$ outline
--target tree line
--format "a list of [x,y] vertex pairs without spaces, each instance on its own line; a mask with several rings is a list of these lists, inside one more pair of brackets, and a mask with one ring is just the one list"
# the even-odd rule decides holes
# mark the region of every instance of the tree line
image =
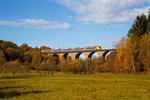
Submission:
[[149,73],[150,71],[150,13],[149,11],[148,18],[146,15],[142,14],[143,15],[138,15],[135,20],[127,35],[127,37],[122,37],[122,38],[118,43],[116,46],[116,51],[113,52],[108,55],[106,59],[102,57],[90,59],[80,60],[82,59],[71,60],[71,56],[67,56],[67,60],[62,57],[56,58],[58,57],[54,57],[50,54],[45,54],[41,53],[41,50],[47,49],[51,49],[50,47],[42,46],[39,48],[37,47],[33,48],[27,45],[28,44],[23,44],[19,46],[14,43],[7,41],[0,40],[0,72],[5,74],[10,73],[14,75],[22,73],[24,75],[29,74],[32,70],[37,71],[40,75],[42,71],[45,74],[50,74],[52,75],[57,71],[69,74],[71,73],[76,74],[100,73],[104,72],[121,73]]
[[67,73],[67,74],[71,73],[76,74],[81,73],[79,74],[86,73],[102,72],[103,70],[103,65],[106,59],[102,58],[86,59],[85,61],[80,59],[72,60],[70,56],[67,56],[66,60],[63,56],[57,57],[55,57],[50,54],[43,54],[41,51],[45,49],[51,49],[51,48],[44,46],[39,47],[41,48],[34,48],[30,47],[26,44],[22,44],[21,46],[17,46],[16,44],[9,41],[6,41],[0,40],[0,72],[5,74],[6,76],[8,73],[12,73],[14,76],[18,74],[27,75],[31,73],[29,72],[35,71],[39,73],[40,74],[49,74],[53,75],[55,71],[60,72]]
[[142,14],[143,15],[138,15],[135,20],[133,24],[128,33],[127,38],[126,37],[122,37],[122,38],[118,44],[117,43],[117,47],[116,45],[117,50],[109,55],[109,59],[106,61],[109,67],[110,67],[113,69],[110,71],[115,72],[132,73],[149,73],[150,71],[150,11],[147,18],[146,15]]

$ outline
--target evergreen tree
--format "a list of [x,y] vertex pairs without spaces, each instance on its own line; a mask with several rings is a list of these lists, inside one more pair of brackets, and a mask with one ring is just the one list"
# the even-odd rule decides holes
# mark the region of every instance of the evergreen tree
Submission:
[[147,23],[146,32],[150,32],[150,8],[149,11]]
[[139,15],[135,18],[137,19],[133,22],[135,23],[133,24],[131,29],[129,30],[128,35],[128,36],[133,33],[133,34],[138,36],[139,37],[145,33],[146,32],[147,20],[146,16],[143,14],[140,16]]

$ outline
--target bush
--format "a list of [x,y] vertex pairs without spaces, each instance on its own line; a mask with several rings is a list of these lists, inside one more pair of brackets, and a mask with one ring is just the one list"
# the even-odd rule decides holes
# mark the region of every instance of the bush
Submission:
[[56,68],[57,62],[54,57],[52,57],[44,61],[40,64],[40,68],[38,69],[48,71],[48,75],[49,74],[51,73],[52,76],[54,72],[57,68],[57,66]]
[[14,61],[6,62],[4,65],[3,69],[6,74],[8,73],[12,73],[14,76],[18,73],[27,74],[25,73],[29,72],[28,66],[26,66],[22,64],[17,60]]
[[61,61],[58,66],[59,69],[64,73],[69,73],[71,70],[71,68],[69,64],[70,61]]
[[70,62],[69,65],[71,67],[71,71],[74,75],[75,74],[81,73],[85,71],[84,61],[80,60],[81,59],[77,59],[75,60]]

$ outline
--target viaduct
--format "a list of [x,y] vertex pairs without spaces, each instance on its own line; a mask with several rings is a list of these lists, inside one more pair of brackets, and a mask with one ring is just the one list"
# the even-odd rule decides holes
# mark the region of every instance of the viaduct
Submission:
[[46,54],[52,54],[52,56],[58,57],[62,56],[66,59],[68,54],[69,55],[70,55],[73,61],[75,59],[79,59],[79,58],[82,53],[85,55],[85,59],[90,58],[92,58],[93,54],[96,53],[100,56],[98,57],[105,57],[108,52],[112,52],[116,49],[104,49],[102,50],[89,50],[77,51],[73,51],[61,52],[57,51],[53,52],[46,52]]

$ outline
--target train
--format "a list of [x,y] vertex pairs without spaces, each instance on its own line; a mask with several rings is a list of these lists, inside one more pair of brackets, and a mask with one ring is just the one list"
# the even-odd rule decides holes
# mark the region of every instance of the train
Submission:
[[101,46],[92,46],[88,47],[79,48],[81,47],[74,48],[62,49],[50,49],[42,50],[42,53],[47,53],[60,52],[68,52],[81,51],[87,51],[94,50],[92,51],[97,50],[101,50],[102,49]]

